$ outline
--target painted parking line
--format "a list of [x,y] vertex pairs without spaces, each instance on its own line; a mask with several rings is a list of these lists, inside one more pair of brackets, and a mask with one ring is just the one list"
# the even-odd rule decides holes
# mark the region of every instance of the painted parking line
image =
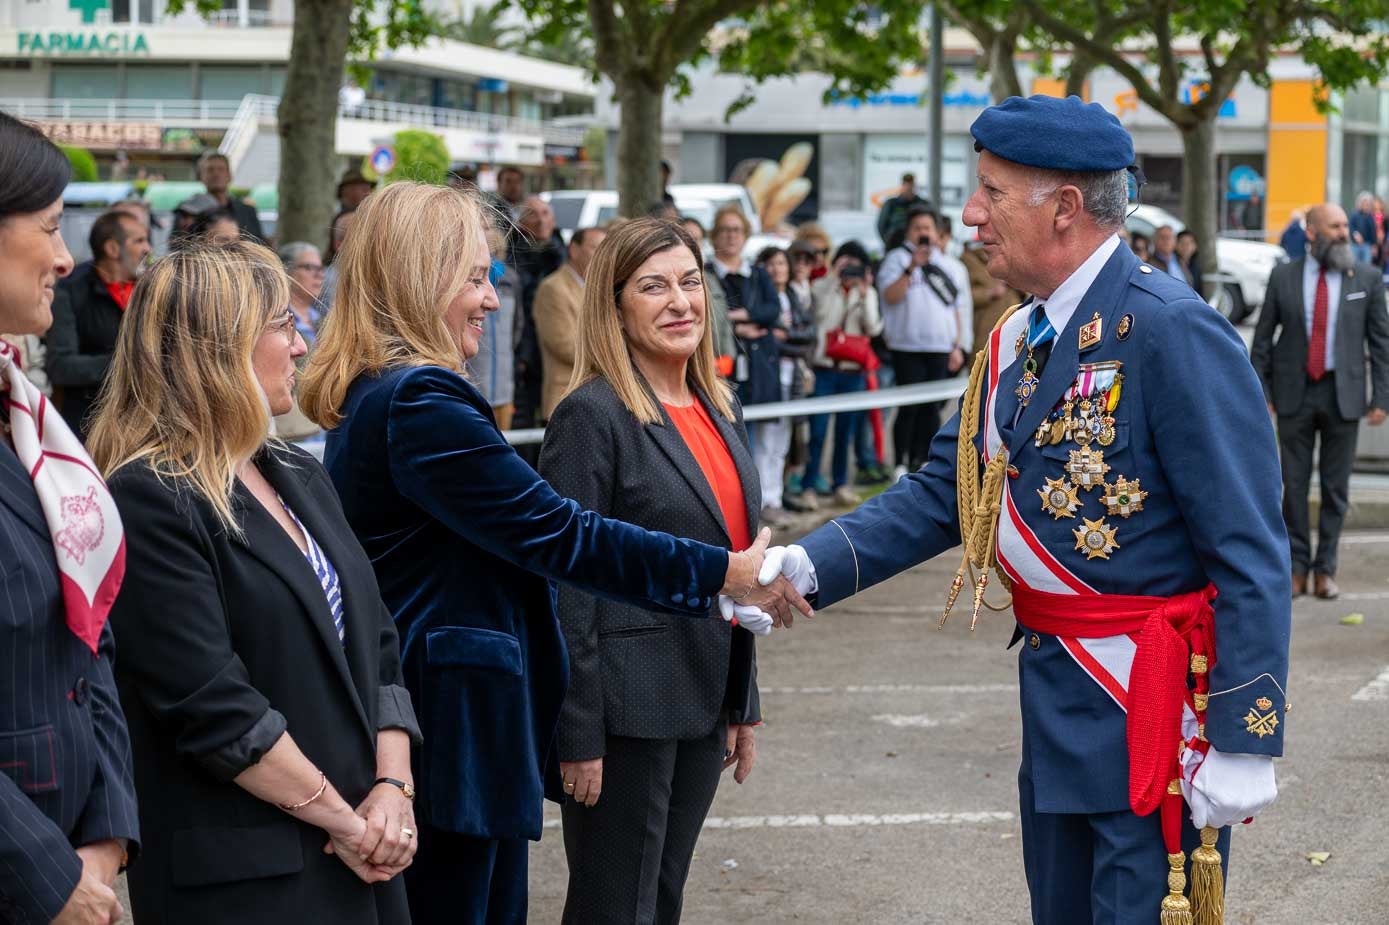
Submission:
[[1354,545],[1377,544],[1389,543],[1389,533],[1383,532],[1376,532],[1372,533],[1365,533],[1343,534],[1340,541],[1342,545]]
[[[832,828],[913,825],[969,826],[1008,823],[1015,820],[1016,814],[1006,811],[981,811],[977,812],[929,812],[882,814],[831,814],[763,815],[705,818],[704,829],[738,830],[779,828]],[[560,828],[561,820],[553,819],[545,822],[544,827],[548,829]]]
[[1389,701],[1389,666],[1386,666],[1376,677],[1350,697],[1352,701],[1366,702]]
[[1369,601],[1389,599],[1389,591],[1380,591],[1378,592],[1363,592],[1343,593],[1339,595],[1338,599],[1344,601]]
[[1015,683],[996,683],[992,684],[889,684],[840,686],[760,687],[760,694],[821,695],[852,694],[856,695],[904,693],[953,694],[1016,693],[1020,687]]

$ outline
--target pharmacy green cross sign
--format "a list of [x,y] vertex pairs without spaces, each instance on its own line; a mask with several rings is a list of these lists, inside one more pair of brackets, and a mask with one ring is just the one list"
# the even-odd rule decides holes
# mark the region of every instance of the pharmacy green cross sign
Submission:
[[109,0],[69,0],[69,9],[80,11],[82,15],[83,24],[91,24],[95,22],[97,10],[106,8],[110,5]]

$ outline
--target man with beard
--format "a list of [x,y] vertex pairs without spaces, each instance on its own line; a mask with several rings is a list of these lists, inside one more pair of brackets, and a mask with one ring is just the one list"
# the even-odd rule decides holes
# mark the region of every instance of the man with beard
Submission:
[[[1346,212],[1338,206],[1328,203],[1312,207],[1306,214],[1307,255],[1273,269],[1251,350],[1251,359],[1263,385],[1270,414],[1277,416],[1284,491],[1283,512],[1290,540],[1293,596],[1308,592],[1308,571],[1313,577],[1311,590],[1321,599],[1334,599],[1340,593],[1336,582],[1337,546],[1348,504],[1348,489],[1361,417],[1374,426],[1384,423],[1389,402],[1389,323],[1382,277],[1372,265],[1354,260]],[[1314,446],[1319,437],[1320,505],[1316,557],[1311,550],[1308,498]],[[1370,401],[1366,402],[1366,353],[1369,361]]]
[[53,323],[46,337],[45,367],[54,390],[57,408],[71,429],[85,439],[86,417],[98,394],[111,361],[122,317],[151,248],[147,226],[127,212],[112,210],[97,218],[88,236],[93,259],[77,266],[70,275],[58,283],[53,304]]

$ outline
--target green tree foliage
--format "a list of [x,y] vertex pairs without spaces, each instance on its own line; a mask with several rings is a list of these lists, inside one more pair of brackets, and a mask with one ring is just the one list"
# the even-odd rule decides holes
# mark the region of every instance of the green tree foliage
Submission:
[[[764,80],[812,68],[829,74],[833,82],[827,94],[857,96],[882,89],[894,78],[902,62],[919,60],[922,48],[919,27],[923,5],[919,0],[882,0],[872,5],[852,0],[798,0],[766,5],[747,0],[639,0],[619,4],[611,0],[511,0],[530,18],[533,40],[551,48],[591,40],[596,71],[611,80],[621,112],[617,154],[621,214],[639,215],[660,196],[658,168],[664,91],[669,87],[688,93],[690,68],[713,57],[722,68],[746,74],[751,88]],[[746,92],[730,109],[749,101]]]
[[432,184],[441,184],[446,181],[450,160],[450,155],[442,137],[431,132],[416,130],[402,130],[394,136],[395,166],[387,178],[387,183],[408,180]]
[[72,172],[72,181],[77,182],[95,182],[100,178],[95,158],[90,151],[84,148],[63,144],[59,144],[60,148],[66,156],[70,164]]
[[442,34],[457,41],[479,46],[507,50],[515,49],[522,40],[521,30],[517,26],[505,23],[505,15],[510,6],[505,0],[499,0],[492,5],[475,7],[469,17],[451,21],[444,26]]

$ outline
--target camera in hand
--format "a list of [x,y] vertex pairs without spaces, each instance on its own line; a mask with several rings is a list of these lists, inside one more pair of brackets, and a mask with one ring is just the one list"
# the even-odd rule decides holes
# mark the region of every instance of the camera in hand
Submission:
[[839,273],[840,278],[844,280],[855,279],[862,279],[866,277],[866,269],[862,264],[848,263],[842,267]]

